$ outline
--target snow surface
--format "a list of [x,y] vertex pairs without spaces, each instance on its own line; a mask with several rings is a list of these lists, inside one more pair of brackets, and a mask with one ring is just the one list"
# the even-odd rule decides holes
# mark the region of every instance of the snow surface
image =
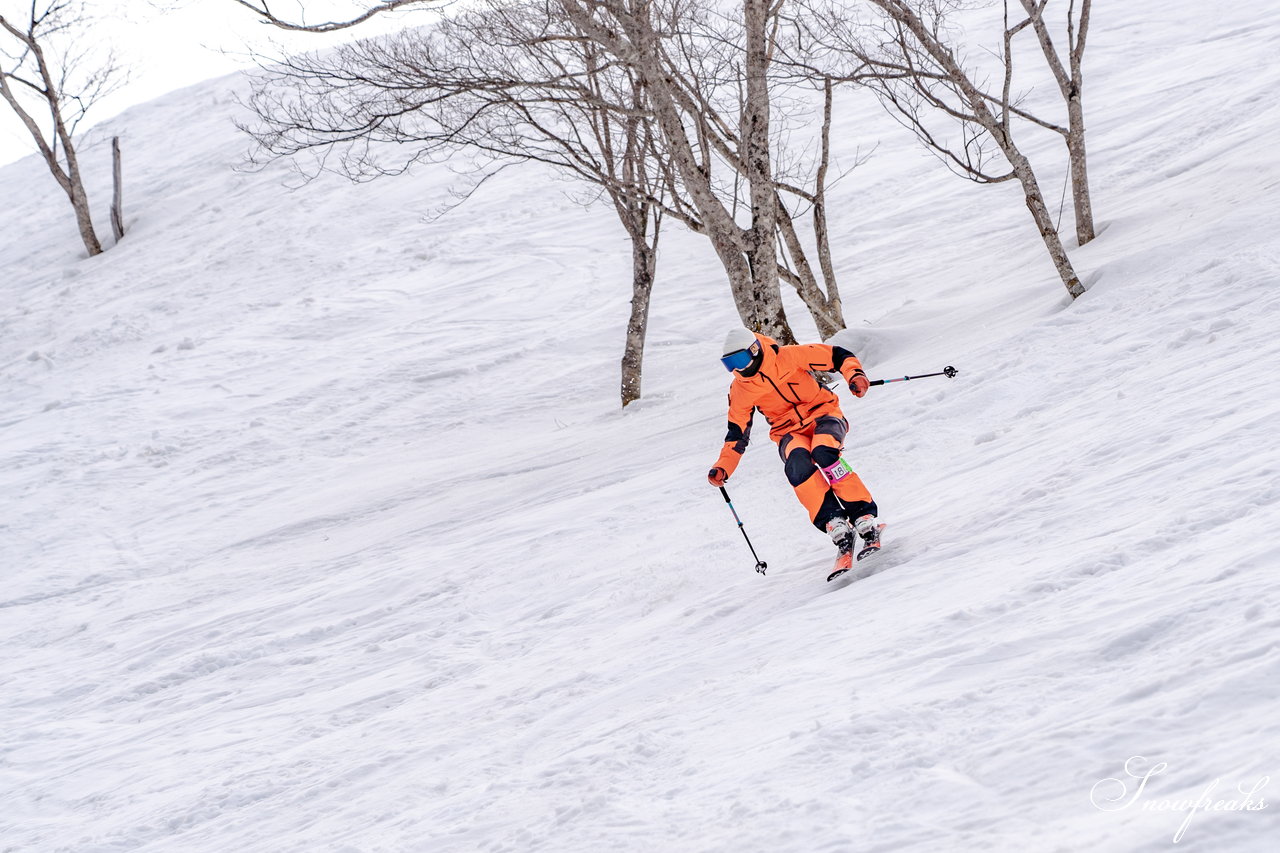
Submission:
[[[0,236],[0,490],[0,851],[1166,850],[1195,850],[1272,851],[1280,828],[1278,441],[1280,336],[1279,18],[1275,4],[1165,4],[1147,0],[1095,8],[1087,98],[1099,239],[1073,254],[1091,291],[1068,306],[1013,186],[977,187],[948,176],[864,100],[843,121],[844,156],[881,142],[871,162],[837,186],[840,257],[853,342],[874,378],[959,366],[960,378],[886,386],[847,404],[851,457],[890,522],[877,574],[848,584],[824,584],[832,549],[799,512],[763,430],[729,486],[769,576],[759,576],[720,496],[703,479],[723,436],[725,378],[714,348],[735,316],[712,253],[693,235],[665,236],[642,402],[616,409],[617,365],[628,303],[628,248],[607,213],[575,207],[544,172],[512,169],[451,215],[426,221],[455,178],[443,167],[357,187],[329,177],[289,191],[284,168],[236,172],[246,141],[232,127],[238,78],[211,81],[128,111],[111,125],[125,137],[129,237],[101,257],[81,260],[68,206],[33,157],[0,170],[4,228]],[[1261,810],[1189,812],[1175,800],[1227,799],[1265,779]],[[105,155],[93,153],[95,201],[106,204]],[[1140,793],[1125,766],[1139,770],[1166,763]]]

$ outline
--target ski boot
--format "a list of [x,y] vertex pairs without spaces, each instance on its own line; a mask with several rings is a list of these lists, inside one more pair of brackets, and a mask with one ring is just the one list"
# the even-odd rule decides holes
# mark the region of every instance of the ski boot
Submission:
[[858,535],[862,541],[862,548],[858,551],[856,559],[860,561],[878,552],[881,547],[880,533],[886,525],[877,522],[874,516],[868,514],[860,517],[856,520],[854,526]]
[[855,530],[846,517],[838,516],[827,523],[825,530],[839,550],[833,570],[828,576],[827,581],[831,581],[848,571],[852,566],[854,549],[856,541]]

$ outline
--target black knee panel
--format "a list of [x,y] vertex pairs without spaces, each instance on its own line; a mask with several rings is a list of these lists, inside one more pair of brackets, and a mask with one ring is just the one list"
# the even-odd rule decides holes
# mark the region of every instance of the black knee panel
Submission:
[[807,449],[797,448],[788,454],[785,461],[785,473],[790,484],[794,487],[801,485],[816,473],[813,458]]
[[817,465],[822,468],[828,468],[836,463],[839,458],[840,452],[838,448],[821,445],[813,449],[812,454],[812,458]]

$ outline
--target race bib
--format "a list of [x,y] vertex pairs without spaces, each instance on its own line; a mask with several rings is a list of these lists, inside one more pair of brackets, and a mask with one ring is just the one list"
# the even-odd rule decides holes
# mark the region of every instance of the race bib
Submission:
[[840,480],[851,473],[852,469],[841,456],[833,465],[826,468],[821,469],[828,482],[835,482]]

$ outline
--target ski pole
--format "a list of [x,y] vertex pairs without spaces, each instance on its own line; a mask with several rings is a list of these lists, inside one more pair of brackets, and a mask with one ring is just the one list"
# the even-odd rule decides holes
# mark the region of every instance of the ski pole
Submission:
[[946,376],[953,379],[958,373],[957,369],[951,366],[947,366],[940,372],[890,379],[876,380],[870,381],[869,386],[878,386],[892,383],[912,380],[937,376]]
[[721,485],[719,488],[735,519],[744,537],[753,556],[757,560],[755,570],[762,575],[766,574],[767,565],[764,561],[760,560],[749,540],[745,530],[744,526],[735,509],[725,487]]

